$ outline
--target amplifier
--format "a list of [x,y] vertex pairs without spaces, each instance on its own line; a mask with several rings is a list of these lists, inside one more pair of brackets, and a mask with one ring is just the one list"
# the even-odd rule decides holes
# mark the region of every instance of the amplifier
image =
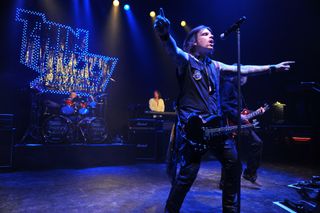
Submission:
[[129,119],[129,127],[128,142],[131,144],[135,144],[136,148],[136,158],[144,160],[157,160],[161,162],[164,162],[169,141],[170,137],[171,130],[174,123],[173,121],[155,119],[141,118],[134,119]]
[[0,114],[0,129],[5,130],[11,130],[13,127],[13,116],[14,118],[13,114]]
[[157,160],[158,148],[159,141],[161,132],[154,130],[130,129],[132,130],[129,130],[128,141],[130,144],[134,144],[136,147],[136,159],[147,160]]
[[162,128],[162,124],[164,122],[161,120],[153,119],[141,118],[137,118],[135,119],[130,119],[129,122],[129,130],[157,130]]
[[13,148],[14,134],[15,130],[13,126],[13,115],[11,114],[0,114],[0,167],[11,167],[12,165],[12,158]]

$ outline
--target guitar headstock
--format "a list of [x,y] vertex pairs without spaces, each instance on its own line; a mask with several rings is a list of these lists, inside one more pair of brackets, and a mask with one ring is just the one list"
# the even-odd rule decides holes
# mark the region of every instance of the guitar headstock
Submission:
[[270,107],[266,102],[263,107],[264,111],[264,112],[270,109]]

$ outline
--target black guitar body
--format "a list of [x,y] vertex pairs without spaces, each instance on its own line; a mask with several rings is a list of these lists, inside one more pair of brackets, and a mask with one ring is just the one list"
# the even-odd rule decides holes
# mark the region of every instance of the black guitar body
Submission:
[[[220,117],[211,117],[204,119],[200,117],[202,116],[196,115],[193,115],[189,116],[188,121],[185,127],[185,131],[189,144],[193,147],[195,151],[204,152],[209,148],[209,142],[209,141],[205,139],[204,130],[206,128],[218,128],[221,126],[222,122]],[[218,142],[227,137],[224,135],[220,135],[220,136],[216,136],[213,140],[217,141]],[[212,139],[211,138],[210,143],[211,144],[213,143]]]
[[[220,117],[209,117],[205,119],[198,115],[192,115],[188,117],[188,121],[185,127],[186,137],[189,143],[189,144],[193,146],[195,151],[199,151],[201,152],[206,151],[209,146],[219,142],[226,139],[228,135],[237,131],[238,127],[237,125],[229,126],[224,126]],[[241,125],[240,128],[241,132],[247,129],[258,128],[259,123],[255,121],[256,122]]]

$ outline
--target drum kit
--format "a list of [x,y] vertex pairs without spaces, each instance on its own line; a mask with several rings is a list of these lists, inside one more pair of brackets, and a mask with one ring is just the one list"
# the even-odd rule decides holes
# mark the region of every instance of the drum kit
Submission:
[[101,117],[103,109],[103,100],[91,97],[89,98],[80,98],[78,97],[73,99],[69,98],[65,98],[62,105],[50,100],[45,101],[46,111],[41,127],[41,133],[46,143],[56,144],[63,143],[104,143],[108,135],[106,125],[104,119]]

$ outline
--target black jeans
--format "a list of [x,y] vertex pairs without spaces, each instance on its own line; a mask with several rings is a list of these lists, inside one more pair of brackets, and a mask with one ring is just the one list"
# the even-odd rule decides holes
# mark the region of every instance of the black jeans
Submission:
[[246,173],[252,176],[255,176],[260,165],[262,152],[263,142],[257,134],[253,130],[249,130],[251,131],[246,135],[243,138],[243,142],[246,143],[247,143],[248,149],[248,155],[247,164]]
[[[180,169],[173,182],[172,185],[169,196],[166,203],[166,212],[174,213],[179,212],[185,198],[193,183],[197,176],[198,171],[199,171],[202,153],[196,152],[190,144],[183,137],[184,133],[177,127],[176,140],[176,144],[179,151]],[[225,172],[225,185],[223,189],[222,203],[223,205],[223,213],[229,213],[238,212],[240,202],[239,197],[240,183],[241,165],[234,140],[229,138],[225,140],[212,141],[212,147],[210,147],[210,151],[212,151],[221,163],[222,166]]]
[[[246,168],[244,172],[247,176],[252,177],[255,181],[257,177],[257,171],[260,165],[261,161],[262,150],[263,146],[263,142],[257,134],[252,130],[250,130],[241,137],[241,144],[247,143],[244,145],[246,145],[248,149],[246,150],[248,153],[247,160],[247,164]],[[223,188],[224,182],[224,171],[222,167],[221,172],[221,174],[220,187]]]

